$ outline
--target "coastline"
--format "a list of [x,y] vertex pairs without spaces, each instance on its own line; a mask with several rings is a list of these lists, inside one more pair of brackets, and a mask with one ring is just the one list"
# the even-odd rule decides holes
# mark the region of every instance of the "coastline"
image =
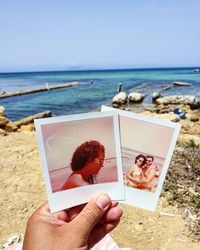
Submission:
[[[66,82],[72,82],[77,81],[81,84],[73,88],[59,89],[52,91],[37,92],[33,94],[17,96],[13,96],[9,98],[5,98],[1,99],[1,104],[5,107],[8,118],[15,121],[27,116],[47,110],[51,111],[53,115],[64,115],[89,112],[102,104],[108,104],[112,98],[117,92],[119,84],[122,84],[122,90],[127,93],[136,92],[143,93],[146,97],[143,102],[145,106],[151,104],[151,94],[156,91],[164,95],[194,95],[200,98],[200,91],[199,87],[200,79],[200,74],[193,72],[192,68],[183,68],[161,69],[136,69],[102,70],[88,71],[38,72],[14,73],[0,75],[0,92],[19,92],[31,89],[43,88],[47,82],[49,87],[55,85],[61,85]],[[181,88],[172,86],[173,82],[178,81],[187,82],[193,85],[189,87]],[[171,86],[171,88],[165,88],[165,86]]]

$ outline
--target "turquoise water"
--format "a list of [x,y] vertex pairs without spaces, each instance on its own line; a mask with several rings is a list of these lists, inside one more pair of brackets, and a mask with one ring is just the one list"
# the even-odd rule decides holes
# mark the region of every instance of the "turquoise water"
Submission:
[[[0,104],[5,107],[7,116],[14,121],[26,116],[47,110],[52,111],[54,115],[73,114],[88,112],[97,107],[103,104],[111,105],[112,98],[116,93],[118,84],[119,82],[123,84],[122,90],[127,92],[127,93],[135,91],[149,95],[145,98],[144,103],[147,104],[151,102],[151,93],[155,91],[163,92],[161,86],[170,84],[174,81],[186,81],[192,83],[192,87],[173,88],[162,93],[167,95],[174,94],[188,94],[200,97],[200,73],[194,72],[194,68],[175,68],[173,69],[139,69],[117,70],[74,71],[48,72],[7,73],[0,74],[0,91],[12,92],[13,91],[38,87],[45,86],[45,83],[52,85],[73,81],[78,81],[82,84],[78,86],[46,92],[36,93],[22,96],[0,99]],[[92,79],[93,84],[90,83]]]

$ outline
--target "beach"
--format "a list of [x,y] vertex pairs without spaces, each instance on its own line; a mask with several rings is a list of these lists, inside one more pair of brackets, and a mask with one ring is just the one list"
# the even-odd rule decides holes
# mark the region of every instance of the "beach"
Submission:
[[[0,140],[1,154],[0,162],[1,170],[0,178],[1,184],[1,209],[0,242],[3,242],[11,233],[24,233],[26,222],[35,209],[47,200],[47,198],[40,164],[38,148],[35,132],[27,131],[21,131],[19,132],[12,132],[5,136],[1,136]],[[171,182],[167,182],[155,213],[150,212],[132,207],[127,205],[121,205],[124,211],[124,214],[120,224],[112,234],[113,237],[121,247],[134,247],[134,249],[188,249],[199,249],[200,244],[198,238],[194,238],[194,232],[191,232],[190,227],[187,220],[187,216],[184,217],[184,211],[187,209],[195,216],[192,206],[187,204],[182,204],[175,200],[173,202],[173,192],[169,188],[167,192],[167,185]],[[179,143],[176,150],[183,150],[185,141],[181,141],[186,131],[182,128],[182,132],[179,138]],[[194,129],[191,132],[194,136],[196,133]],[[172,160],[170,168],[174,168]],[[195,128],[200,126],[197,121]],[[192,146],[196,151],[196,146]]]
[[[142,114],[149,116],[179,122],[182,126],[178,141],[170,166],[167,177],[156,211],[153,213],[126,205],[119,205],[123,208],[124,212],[120,225],[114,231],[112,235],[120,247],[131,247],[135,249],[188,249],[195,250],[200,248],[199,205],[199,181],[197,177],[199,174],[199,164],[200,160],[199,151],[200,141],[199,137],[200,133],[200,114],[198,108],[192,109],[188,104],[154,104],[143,101],[140,105]],[[7,237],[13,233],[19,234],[24,232],[27,220],[36,208],[46,201],[47,197],[42,172],[35,132],[32,124],[29,120],[29,124],[18,123],[13,131],[8,129],[1,129],[0,140],[1,155],[0,160],[1,202],[0,217],[1,215],[0,234],[0,243],[7,239]],[[50,93],[31,94],[30,97],[13,97],[12,101],[7,98],[2,104],[5,108],[4,112],[10,122],[17,119],[25,116],[29,113],[34,114],[48,109],[54,106],[44,105],[47,100],[53,102],[54,99]],[[65,90],[54,91],[55,96],[62,92],[62,96],[66,93],[76,95],[78,104],[84,103],[83,94],[79,95],[82,90],[88,90],[90,96],[92,88],[95,88],[93,105],[86,107],[90,112],[96,103],[96,108],[101,104],[107,104],[112,105],[112,98],[116,93],[116,82],[109,86],[111,92],[104,98],[101,91],[97,95],[99,86],[91,86],[89,80],[85,87],[84,84]],[[163,92],[166,96],[177,91],[180,93],[192,93],[194,86],[181,89],[173,88],[169,91]],[[146,85],[135,85],[129,88],[145,94],[147,90]],[[121,105],[120,108],[139,112],[138,105],[132,104],[127,106]],[[182,119],[177,115],[173,111],[175,107],[180,109],[187,115],[186,119]],[[22,114],[22,106],[28,103],[28,98],[30,109],[28,113]],[[33,108],[39,100],[38,98],[43,98],[43,105],[40,100],[40,109]],[[61,109],[65,108],[56,104],[53,111],[58,115],[55,111]],[[76,104],[68,103],[65,101],[67,106],[71,107]],[[12,119],[14,113],[21,114]],[[128,86],[126,90],[124,82],[124,90],[130,92]],[[156,84],[151,93],[158,88]],[[80,112],[78,105],[75,111]],[[15,103],[17,108],[13,110],[14,103]],[[59,98],[64,102],[64,96]],[[150,93],[147,99],[151,98]],[[21,102],[20,106],[16,102]],[[161,89],[160,81],[159,89]],[[196,79],[196,84],[199,83]]]
[[[2,242],[12,233],[24,233],[25,227],[28,217],[32,214],[35,209],[47,200],[41,169],[35,133],[26,131],[11,134],[1,138],[0,142],[1,150],[1,172],[0,176],[1,184],[1,209],[0,242]],[[126,247],[130,246],[136,249],[186,249],[186,247],[190,249],[198,249],[199,243],[192,242],[192,237],[189,237],[189,230],[184,219],[181,211],[176,206],[168,205],[166,197],[161,197],[158,207],[154,213],[139,209],[126,205],[121,205],[124,211],[124,215],[119,225],[112,235],[119,245]]]

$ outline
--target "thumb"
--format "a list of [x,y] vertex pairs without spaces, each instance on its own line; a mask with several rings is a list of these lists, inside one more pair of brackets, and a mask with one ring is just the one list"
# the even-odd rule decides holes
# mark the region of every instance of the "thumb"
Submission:
[[73,221],[73,222],[76,226],[77,233],[80,235],[82,235],[83,238],[88,238],[91,231],[99,221],[107,210],[111,204],[111,200],[109,196],[103,193],[96,197],[91,199],[81,212]]

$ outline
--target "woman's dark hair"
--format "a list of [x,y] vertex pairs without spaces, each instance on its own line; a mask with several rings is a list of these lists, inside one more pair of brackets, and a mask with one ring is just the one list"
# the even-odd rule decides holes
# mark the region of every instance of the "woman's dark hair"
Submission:
[[135,159],[135,164],[139,158],[143,158],[144,162],[143,162],[142,166],[145,164],[146,160],[146,156],[142,154],[138,154],[140,155],[137,155]]
[[92,140],[91,141],[87,141],[79,146],[75,151],[72,158],[71,165],[71,169],[74,171],[83,169],[87,163],[91,162],[97,157],[98,157],[101,152],[105,155],[105,151],[104,146],[99,143],[98,141]]
[[146,158],[151,158],[152,160],[153,161],[154,161],[154,157],[151,155],[147,155]]

